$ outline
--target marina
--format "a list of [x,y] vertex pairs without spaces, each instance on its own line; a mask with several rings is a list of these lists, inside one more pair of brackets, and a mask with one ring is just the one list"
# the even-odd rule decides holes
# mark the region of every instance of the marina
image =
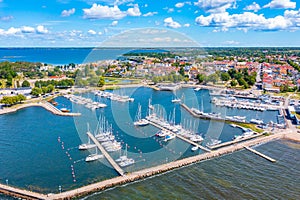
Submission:
[[[115,130],[115,124],[111,124],[110,118],[103,121],[101,115],[110,116],[109,112],[110,108],[108,103],[108,109],[96,109],[96,112],[99,125],[95,124],[91,126],[98,125],[94,133],[88,131],[88,134],[83,133],[83,138],[87,138],[91,141],[83,144],[93,144],[90,153],[83,151],[78,151],[82,156],[73,158],[71,162],[75,169],[84,163],[89,156],[93,158],[86,163],[87,167],[95,165],[102,162],[101,160],[107,160],[114,170],[119,176],[104,178],[96,183],[90,183],[86,186],[66,189],[61,193],[64,197],[59,194],[48,194],[48,199],[72,198],[66,195],[74,197],[88,194],[92,192],[102,190],[117,185],[141,179],[186,165],[222,155],[224,153],[214,154],[224,148],[229,148],[233,146],[240,145],[240,143],[249,142],[253,140],[260,139],[260,135],[254,135],[246,139],[237,140],[227,147],[226,145],[216,148],[212,145],[204,146],[207,142],[205,133],[205,129],[198,129],[198,124],[195,126],[195,120],[206,121],[201,119],[190,119],[189,112],[185,112],[180,122],[179,116],[183,113],[175,114],[175,109],[185,108],[180,104],[171,104],[170,101],[174,98],[168,93],[164,93],[168,98],[162,98],[162,96],[146,98],[143,103],[141,100],[128,104],[117,103],[119,107],[130,106],[138,109],[132,109],[132,119],[143,119],[146,110],[142,110],[142,106],[150,108],[144,119],[150,126],[134,126],[134,122],[139,120],[126,121],[127,125],[129,123],[138,130],[143,130],[147,131],[148,137],[156,133],[150,131],[155,127],[162,131],[162,138],[155,137],[158,143],[164,145],[160,148],[170,149],[168,145],[180,141],[187,147],[184,153],[189,152],[189,154],[184,157],[167,160],[156,165],[148,167],[147,164],[143,167],[136,168],[135,165],[142,165],[138,158],[127,154],[127,142],[124,136],[121,140],[113,142],[115,138],[109,133],[109,141],[105,141],[103,133],[112,132],[112,125]],[[117,158],[118,150],[116,153],[110,152],[112,145],[118,145],[121,141],[126,147],[126,151]],[[157,99],[164,99],[167,106],[167,112],[165,113],[161,110],[157,109]],[[93,112],[89,109],[83,109],[83,119],[88,116]],[[72,148],[64,147],[68,151],[67,156],[72,157]],[[62,97],[57,98],[58,105],[62,101],[69,101]],[[222,138],[222,142],[214,143],[217,145],[226,144],[227,140]],[[85,106],[82,104],[76,104],[74,110]],[[76,181],[86,178],[76,174]],[[95,98],[87,93],[84,98]],[[156,111],[156,116],[149,114],[150,112],[155,113]],[[82,127],[80,132],[85,132],[86,128],[83,130]],[[102,101],[106,104],[109,99]],[[134,151],[135,147],[131,147],[131,151]],[[64,103],[69,110],[70,106]],[[178,155],[183,155],[178,150]],[[117,134],[118,129],[113,131]],[[148,90],[147,87],[141,91]],[[126,170],[122,168],[129,166]],[[94,155],[98,158],[94,160]],[[239,115],[230,115],[234,117]],[[231,128],[240,128],[237,126]],[[81,143],[75,149],[82,145]],[[118,106],[117,110],[121,110]],[[120,135],[125,133],[122,131]]]
[[[114,186],[126,183],[131,182],[148,177],[171,170],[194,163],[216,157],[242,149],[246,147],[251,146],[270,141],[279,139],[284,138],[287,133],[278,133],[273,135],[265,137],[258,138],[255,140],[248,141],[237,144],[233,146],[225,147],[219,149],[212,152],[208,152],[206,153],[172,162],[154,167],[138,171],[132,173],[107,180],[72,190],[56,194],[50,194],[46,195],[40,194],[36,194],[39,196],[33,196],[33,199],[67,199],[89,194],[92,192],[103,190]],[[1,191],[5,190],[10,193],[13,193],[14,195],[19,197],[23,196],[32,196],[31,192],[26,190],[22,190],[15,188],[11,187],[7,187],[4,185],[0,185],[0,189]],[[98,146],[101,150],[101,146],[92,134],[89,134],[89,138],[90,136],[94,142],[99,144]]]

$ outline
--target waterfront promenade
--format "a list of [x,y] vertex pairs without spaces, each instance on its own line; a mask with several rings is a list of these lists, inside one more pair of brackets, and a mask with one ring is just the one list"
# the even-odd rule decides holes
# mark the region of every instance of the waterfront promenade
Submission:
[[[171,170],[209,159],[237,151],[245,148],[246,145],[248,147],[280,139],[286,139],[300,142],[300,138],[299,133],[292,132],[291,130],[284,130],[284,131],[268,136],[261,136],[261,137],[235,144],[230,146],[222,147],[222,148],[194,156],[171,162],[157,166],[149,168],[134,172],[121,176],[116,177],[111,179],[92,184],[68,191],[56,194],[51,194],[47,195],[37,194],[41,196],[34,196],[30,199],[68,199],[89,194],[115,186],[135,181]],[[1,192],[6,189],[7,194],[14,195],[20,197],[28,197],[32,196],[32,192],[16,188],[8,187],[2,187],[5,185],[0,185],[0,190]]]
[[63,116],[71,116],[69,117],[75,116],[79,116],[82,114],[78,113],[73,113],[63,112],[55,107],[49,103],[45,101],[40,101],[42,102],[30,103],[26,103],[18,105],[14,107],[0,109],[0,115],[10,113],[15,112],[21,109],[31,107],[42,107],[47,110],[56,115]]

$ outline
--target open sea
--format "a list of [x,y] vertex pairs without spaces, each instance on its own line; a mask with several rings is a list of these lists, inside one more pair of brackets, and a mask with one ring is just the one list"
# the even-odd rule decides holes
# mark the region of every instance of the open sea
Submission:
[[[210,103],[211,97],[208,90],[195,91],[187,88],[181,89],[174,93],[157,91],[145,87],[120,89],[112,91],[117,94],[128,95],[134,98],[134,102],[128,103],[112,102],[108,99],[100,98],[91,93],[85,93],[80,95],[108,104],[106,108],[94,111],[73,103],[63,97],[56,98],[58,108],[67,108],[74,112],[82,113],[81,117],[63,117],[54,115],[39,107],[34,107],[23,109],[17,112],[0,116],[0,182],[22,188],[43,193],[57,193],[60,185],[63,191],[72,189],[85,185],[117,176],[117,174],[104,159],[96,162],[86,163],[83,159],[94,151],[78,151],[78,145],[87,142],[87,123],[92,133],[100,126],[99,119],[103,119],[112,125],[116,139],[122,143],[122,151],[111,154],[113,158],[117,158],[124,153],[126,143],[128,147],[128,156],[135,159],[137,163],[124,169],[129,172],[153,166],[177,159],[203,153],[202,151],[192,152],[191,146],[178,139],[164,143],[153,135],[159,130],[151,126],[136,128],[132,123],[136,116],[138,104],[142,105],[142,117],[147,116],[149,99],[151,99],[156,111],[167,120],[173,121],[203,136],[205,144],[212,139],[218,139],[224,142],[231,140],[236,135],[242,134],[242,130],[221,122],[215,122],[193,118],[177,104],[170,103],[175,97],[183,98],[186,105],[210,112],[221,112],[222,116],[229,115],[246,115],[247,119],[260,118],[265,122],[276,121],[277,111],[264,111],[266,112],[222,108],[216,107]],[[300,144],[284,141],[274,141],[254,148],[277,160],[277,163],[271,163],[247,151],[243,150],[217,158],[195,164],[144,180],[117,187],[82,198],[85,199],[300,199],[300,193]],[[50,63],[57,64],[79,63],[84,62],[92,50],[87,48],[77,49],[49,49],[45,48],[29,49],[1,49],[0,50],[0,59],[14,61],[18,60]],[[106,55],[108,57],[122,54],[126,50],[122,49]],[[0,199],[14,199],[6,196],[0,195]],[[96,54],[92,53],[91,59],[97,58]]]

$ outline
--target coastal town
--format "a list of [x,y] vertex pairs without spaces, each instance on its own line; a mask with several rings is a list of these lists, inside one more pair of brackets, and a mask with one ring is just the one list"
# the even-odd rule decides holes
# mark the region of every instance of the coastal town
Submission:
[[[105,159],[119,176],[65,191],[55,194],[51,193],[45,194],[35,191],[29,191],[0,183],[0,192],[6,194],[23,198],[36,199],[68,199],[148,177],[194,163],[227,154],[244,149],[273,163],[277,160],[255,150],[252,146],[276,140],[284,139],[299,142],[300,138],[298,127],[300,123],[300,73],[300,56],[297,49],[291,48],[250,48],[246,50],[237,48],[208,48],[205,54],[201,48],[163,50],[159,49],[140,49],[126,53],[113,60],[102,60],[90,63],[78,64],[53,65],[44,63],[16,62],[0,62],[0,115],[17,112],[22,109],[32,107],[42,107],[55,115],[78,118],[84,118],[95,113],[100,113],[98,117],[95,130],[91,130],[89,121],[82,126],[87,126],[84,134],[82,143],[67,150],[66,154],[71,160],[70,149],[78,149],[78,153],[91,152],[86,157],[71,164],[72,176],[72,183],[76,183],[75,167],[77,162],[85,161],[87,164]],[[109,117],[100,112],[104,110],[114,111],[112,105],[116,105],[120,110],[127,105],[137,105],[135,119],[126,118],[125,125],[140,134],[144,134],[156,141],[162,149],[168,149],[168,144],[176,140],[187,146],[186,150],[190,155],[182,158],[184,151],[176,152],[175,148],[169,150],[171,154],[178,155],[178,159],[169,160],[167,155],[159,165],[148,164],[151,167],[139,166],[141,162],[147,163],[147,158],[134,142],[130,144],[117,135],[116,126]],[[222,129],[218,137],[213,137],[207,133],[199,133],[199,128],[195,124],[199,121],[206,121],[225,124],[223,129],[230,129],[233,135],[222,138]],[[128,88],[146,88],[145,91],[157,92],[169,95],[164,99],[158,99],[171,106],[167,114],[156,104],[151,104],[154,99],[145,97],[144,90],[135,97],[123,91]],[[154,133],[147,133],[145,128],[150,126],[158,130]],[[147,112],[142,114],[141,102],[146,102]],[[176,113],[179,109],[184,116],[179,122]],[[136,156],[127,149],[134,144],[134,151],[140,156]],[[60,136],[57,140],[63,150],[66,150]],[[191,102],[197,101],[196,105]]]

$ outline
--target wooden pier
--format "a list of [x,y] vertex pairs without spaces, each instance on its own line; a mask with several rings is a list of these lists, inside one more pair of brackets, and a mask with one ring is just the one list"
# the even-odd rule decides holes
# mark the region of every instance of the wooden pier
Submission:
[[210,152],[211,150],[203,146],[198,144],[198,143],[192,141],[180,135],[172,132],[173,131],[168,130],[161,126],[157,124],[150,121],[149,122],[150,124],[162,130],[166,130],[173,133],[174,134],[176,135],[176,137],[186,142],[198,147],[199,148],[207,152]]
[[108,161],[118,173],[122,176],[124,175],[124,171],[120,167],[109,154],[105,149],[98,141],[90,132],[87,132],[88,138],[89,136],[94,143],[95,143],[98,148],[102,153]]
[[243,147],[248,150],[249,150],[249,151],[254,153],[254,154],[258,155],[267,160],[271,162],[276,162],[276,160],[272,158],[268,157],[270,156],[264,155],[264,154],[257,151],[256,150],[246,146]]

